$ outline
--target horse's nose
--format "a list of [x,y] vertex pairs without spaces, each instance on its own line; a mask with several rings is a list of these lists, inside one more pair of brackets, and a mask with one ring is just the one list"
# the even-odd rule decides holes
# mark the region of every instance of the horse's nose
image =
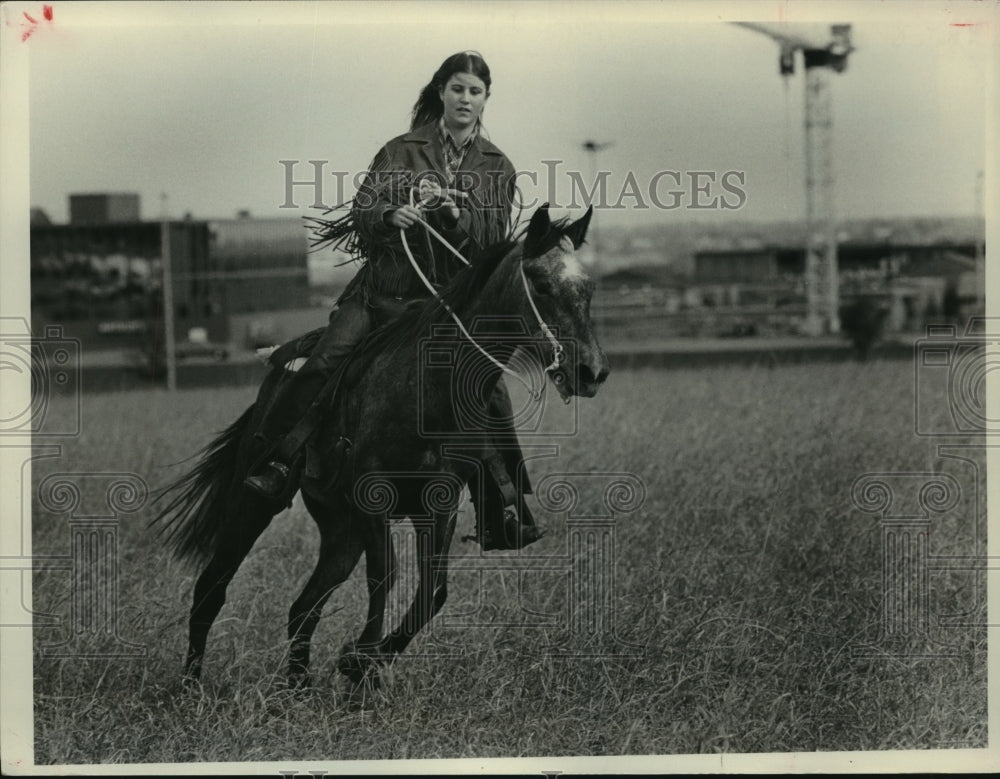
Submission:
[[583,364],[579,368],[579,377],[582,384],[588,385],[597,383],[597,378],[589,365]]
[[580,366],[580,378],[582,382],[589,384],[600,384],[605,381],[609,374],[609,368],[605,365],[601,366],[596,374],[591,366],[585,364]]
[[591,366],[586,364],[581,364],[579,368],[579,376],[582,389],[587,389],[592,388],[595,392],[597,387],[605,381],[608,376],[610,371],[606,362],[602,362],[596,374]]

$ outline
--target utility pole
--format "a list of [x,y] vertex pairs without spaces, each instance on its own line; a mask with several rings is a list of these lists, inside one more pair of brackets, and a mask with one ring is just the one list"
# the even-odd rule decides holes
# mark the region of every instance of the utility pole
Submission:
[[832,144],[833,114],[829,80],[831,72],[844,72],[848,55],[852,50],[849,24],[822,25],[810,24],[740,22],[739,25],[769,36],[780,44],[779,71],[784,78],[794,74],[795,52],[802,50],[806,72],[805,85],[806,228],[805,278],[807,301],[806,331],[813,335],[839,332],[839,277],[838,273]]
[[161,224],[161,257],[162,279],[162,297],[164,332],[164,342],[167,390],[173,391],[177,389],[176,372],[176,356],[173,287],[173,277],[171,260],[170,221],[164,220]]

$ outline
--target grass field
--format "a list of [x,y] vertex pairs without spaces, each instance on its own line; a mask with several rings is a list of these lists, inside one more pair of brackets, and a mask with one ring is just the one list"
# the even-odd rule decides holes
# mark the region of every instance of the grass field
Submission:
[[[299,696],[284,689],[285,618],[315,561],[318,533],[299,502],[275,519],[234,580],[227,603],[210,637],[202,691],[184,695],[179,680],[194,573],[171,560],[148,530],[149,507],[121,517],[117,622],[120,636],[149,649],[144,659],[49,658],[42,647],[66,637],[62,628],[36,629],[34,675],[36,763],[308,760],[869,750],[985,746],[987,739],[985,574],[937,567],[929,572],[931,624],[890,645],[882,640],[882,539],[879,521],[852,503],[851,483],[866,472],[948,472],[962,488],[956,505],[931,520],[930,555],[974,555],[985,542],[984,520],[977,516],[975,466],[985,475],[983,448],[964,450],[965,461],[938,453],[935,440],[914,436],[912,364],[901,361],[760,368],[735,367],[614,373],[597,399],[579,401],[579,435],[558,440],[561,454],[530,469],[537,484],[549,471],[633,473],[646,487],[643,506],[616,518],[613,611],[618,639],[591,635],[549,651],[566,624],[524,625],[526,613],[579,615],[563,571],[517,573],[490,568],[503,555],[480,558],[472,544],[456,541],[452,551],[474,570],[455,573],[443,615],[477,624],[422,635],[389,670],[381,702],[363,711],[351,710],[335,664],[340,646],[359,632],[367,599],[361,567],[329,601],[313,644],[314,691]],[[165,466],[193,454],[249,404],[253,389],[98,394],[84,397],[82,435],[65,443],[62,457],[35,462],[35,482],[57,472],[134,472],[156,487],[180,472]],[[68,555],[67,516],[35,502],[34,554]],[[34,575],[34,608],[69,618],[68,572],[42,569]],[[531,549],[556,556],[567,549],[565,517],[545,516],[550,534]],[[449,658],[433,657],[440,636],[459,649]],[[55,399],[49,413],[71,415],[71,403]],[[460,518],[459,534],[472,532],[468,508]],[[948,420],[945,388],[940,387],[941,426]],[[100,490],[100,480],[81,479],[81,490]],[[632,654],[621,651],[624,641],[642,648]]]

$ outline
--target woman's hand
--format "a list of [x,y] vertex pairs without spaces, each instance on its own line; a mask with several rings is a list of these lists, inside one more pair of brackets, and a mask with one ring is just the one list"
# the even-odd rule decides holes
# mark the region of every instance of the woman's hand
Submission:
[[414,206],[404,205],[391,212],[388,216],[388,222],[390,226],[400,229],[407,229],[422,219],[422,214],[420,209]]
[[453,226],[459,219],[460,211],[455,201],[456,197],[464,197],[464,193],[454,189],[443,189],[438,182],[432,179],[421,179],[420,184],[420,205],[429,210],[439,210],[443,212],[444,219],[449,226]]
[[[441,202],[439,207],[442,214],[442,221],[448,229],[453,228],[458,222],[460,214],[460,210],[451,197],[447,195]],[[449,193],[455,190],[448,190]]]

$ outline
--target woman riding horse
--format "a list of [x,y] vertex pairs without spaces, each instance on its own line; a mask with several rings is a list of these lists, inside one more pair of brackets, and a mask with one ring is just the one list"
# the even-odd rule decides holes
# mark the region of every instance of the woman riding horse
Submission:
[[[480,461],[488,456],[491,440],[480,427],[469,427],[455,398],[468,389],[467,376],[474,375],[478,411],[524,342],[506,337],[507,330],[466,332],[462,322],[504,322],[524,325],[530,354],[544,362],[542,386],[526,385],[536,399],[550,380],[561,399],[594,396],[609,374],[609,364],[594,331],[589,309],[595,285],[577,259],[593,211],[573,222],[549,219],[547,205],[535,211],[523,235],[486,248],[476,263],[462,270],[436,297],[414,305],[359,344],[344,382],[351,388],[311,439],[301,489],[303,504],[319,528],[319,554],[313,573],[288,612],[289,682],[295,689],[308,685],[312,637],[328,599],[364,556],[368,595],[367,617],[360,635],[342,649],[336,668],[361,692],[379,685],[380,669],[400,655],[447,601],[449,557],[462,488],[484,481]],[[188,684],[200,678],[209,633],[224,604],[230,581],[283,504],[260,498],[242,485],[245,474],[263,454],[254,434],[288,372],[277,366],[264,379],[254,403],[204,449],[198,462],[184,475],[161,490],[157,500],[172,496],[155,519],[178,558],[205,563],[193,590],[184,678]],[[394,626],[386,624],[386,604],[399,572],[390,525],[406,516],[413,522],[418,583],[408,610]],[[354,441],[349,453],[332,474],[316,467],[345,435]],[[413,424],[417,407],[426,426]],[[455,358],[426,362],[428,354]],[[456,324],[466,337],[456,339]],[[431,363],[445,370],[424,370]]]
[[[508,237],[516,171],[501,150],[483,136],[481,117],[492,86],[489,67],[478,53],[467,51],[449,56],[422,90],[412,112],[411,131],[389,141],[379,150],[347,216],[334,221],[315,220],[322,226],[317,244],[343,248],[365,263],[343,293],[304,365],[290,377],[264,418],[256,435],[272,446],[270,456],[244,483],[267,498],[286,501],[293,492],[310,426],[301,422],[336,383],[338,370],[370,331],[398,315],[410,301],[430,294],[410,263],[412,259],[434,287],[443,287],[462,264],[418,222],[425,221],[463,255],[474,259],[479,251]],[[501,382],[489,402],[497,448],[485,461],[485,495],[478,485],[469,485],[477,515],[478,539],[484,550],[520,548],[541,537],[521,495],[514,491],[523,458],[513,426],[510,400]],[[532,491],[524,475],[521,492]],[[400,235],[406,230],[409,255]]]

